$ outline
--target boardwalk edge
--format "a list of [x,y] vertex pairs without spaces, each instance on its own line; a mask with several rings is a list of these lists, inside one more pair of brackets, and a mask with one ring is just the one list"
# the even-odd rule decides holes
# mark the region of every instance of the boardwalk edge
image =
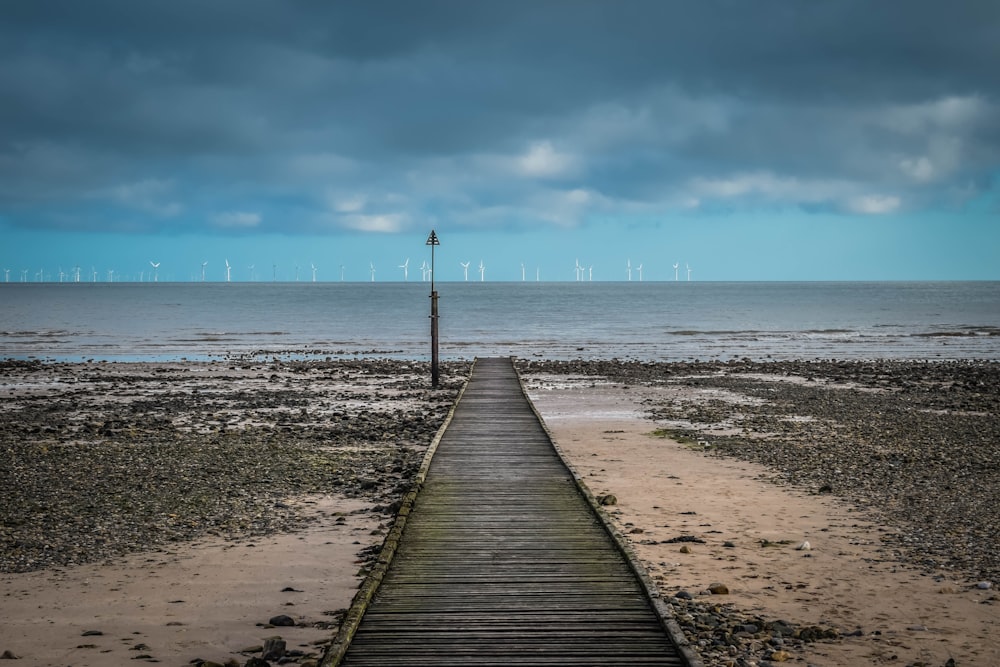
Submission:
[[327,649],[318,667],[336,667],[340,665],[370,603],[382,582],[394,558],[409,515],[423,486],[430,464],[444,434],[453,419],[457,407],[465,393],[475,367],[475,361],[466,379],[441,426],[436,433],[429,446],[409,492],[405,496],[391,528],[384,541],[375,565],[362,583],[342,621],[339,629]]
[[515,363],[515,369],[521,390],[524,396],[557,454],[571,474],[578,490],[600,520],[630,568],[639,581],[646,597],[655,611],[671,640],[683,657],[689,667],[705,667],[703,663],[674,617],[674,611],[664,600],[627,539],[615,526],[613,520],[597,500],[579,473],[569,462],[545,421],[530,398],[522,376]]

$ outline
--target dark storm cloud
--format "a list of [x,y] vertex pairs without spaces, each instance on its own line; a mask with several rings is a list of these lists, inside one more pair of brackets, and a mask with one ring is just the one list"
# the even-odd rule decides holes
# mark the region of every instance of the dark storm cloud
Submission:
[[564,2],[37,2],[7,3],[0,29],[0,215],[14,224],[241,229],[268,227],[398,229],[420,214],[490,224],[537,221],[574,224],[596,210],[606,215],[650,215],[679,208],[773,204],[875,213],[956,202],[981,194],[995,182],[1000,142],[996,65],[1000,60],[1000,11],[993,2]]

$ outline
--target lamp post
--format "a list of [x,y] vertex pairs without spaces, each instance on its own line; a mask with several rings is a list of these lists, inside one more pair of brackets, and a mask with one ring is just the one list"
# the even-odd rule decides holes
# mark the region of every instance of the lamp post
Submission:
[[439,382],[438,351],[438,295],[434,285],[434,277],[435,273],[434,264],[434,252],[435,246],[440,245],[438,238],[433,228],[425,244],[431,246],[431,312],[430,316],[431,322],[431,364],[432,388],[438,388]]

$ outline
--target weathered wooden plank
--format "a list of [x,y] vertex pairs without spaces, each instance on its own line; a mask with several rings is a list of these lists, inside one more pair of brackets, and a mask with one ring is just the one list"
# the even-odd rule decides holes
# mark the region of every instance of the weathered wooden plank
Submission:
[[483,665],[651,665],[674,667],[686,665],[631,569],[563,464],[524,395],[509,359],[480,359],[439,444],[392,561],[339,664],[352,666]]

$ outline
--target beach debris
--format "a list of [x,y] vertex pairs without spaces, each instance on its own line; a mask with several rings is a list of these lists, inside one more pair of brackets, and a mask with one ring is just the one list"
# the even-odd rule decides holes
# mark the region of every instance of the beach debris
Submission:
[[286,642],[281,636],[274,636],[265,639],[263,647],[262,658],[268,661],[275,660],[280,660],[286,654]]
[[790,540],[783,540],[773,541],[766,539],[761,539],[759,543],[761,547],[765,548],[783,546],[790,544]]
[[796,550],[803,551],[808,551],[812,548],[809,541],[804,541],[796,547]]
[[667,544],[676,543],[696,543],[703,544],[707,542],[703,539],[695,536],[689,535],[683,535],[679,536],[665,540],[661,543]]
[[989,590],[993,588],[993,583],[989,581],[981,581],[976,584],[976,588],[980,590]]

